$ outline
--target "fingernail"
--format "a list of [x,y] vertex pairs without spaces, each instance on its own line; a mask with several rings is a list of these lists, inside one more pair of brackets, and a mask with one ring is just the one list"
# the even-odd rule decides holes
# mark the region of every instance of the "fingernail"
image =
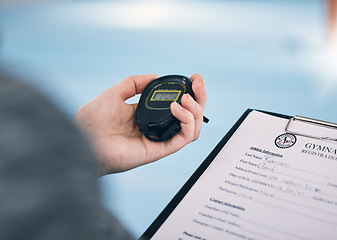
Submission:
[[180,109],[181,107],[181,105],[175,101],[170,104],[175,105],[179,107]]
[[190,94],[186,94],[188,97],[188,101],[192,103],[196,103],[195,102],[193,98]]

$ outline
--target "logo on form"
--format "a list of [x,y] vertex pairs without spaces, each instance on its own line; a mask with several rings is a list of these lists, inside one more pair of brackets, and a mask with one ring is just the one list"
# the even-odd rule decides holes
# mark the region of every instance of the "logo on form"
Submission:
[[295,135],[289,133],[285,133],[280,135],[275,139],[275,145],[278,147],[283,149],[292,147],[296,142],[296,140],[297,140]]

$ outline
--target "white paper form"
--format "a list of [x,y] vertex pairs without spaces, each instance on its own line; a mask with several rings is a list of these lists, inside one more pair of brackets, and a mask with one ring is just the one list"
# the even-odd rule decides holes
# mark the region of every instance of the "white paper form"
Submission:
[[[284,128],[289,120],[252,110],[246,118],[206,170],[154,235],[152,239],[156,240],[171,239],[187,240],[198,239],[210,240],[241,239],[298,239],[302,240],[313,239],[337,239],[337,142],[290,135],[284,136]],[[311,134],[321,135],[322,131],[332,137],[337,137],[337,131],[319,127],[310,127]],[[298,124],[297,131],[308,131],[306,124],[303,130]]]

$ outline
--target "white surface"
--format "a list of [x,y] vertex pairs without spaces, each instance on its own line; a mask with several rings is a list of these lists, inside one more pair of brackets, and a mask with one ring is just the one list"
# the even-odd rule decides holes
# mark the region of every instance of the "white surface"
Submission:
[[[154,236],[152,240],[171,239],[259,239],[335,239],[337,234],[337,178],[335,173],[337,168],[337,144],[331,141],[317,140],[298,136],[294,145],[288,148],[281,149],[275,145],[275,140],[284,130],[287,120],[252,111],[199,179]],[[315,134],[320,135],[323,131],[327,131],[331,134],[336,134],[336,130],[329,130],[313,128]],[[301,131],[305,129],[297,129]]]

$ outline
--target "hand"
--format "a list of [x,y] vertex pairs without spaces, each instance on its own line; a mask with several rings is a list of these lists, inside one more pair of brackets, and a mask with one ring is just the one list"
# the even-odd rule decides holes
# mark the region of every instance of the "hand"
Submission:
[[131,97],[143,92],[144,88],[152,81],[159,77],[154,74],[145,74],[147,75],[130,76],[120,82],[114,86],[104,91],[91,101],[80,108],[76,115],[74,120],[88,135],[101,162],[102,170],[103,174],[125,171],[157,160],[175,152],[199,137],[200,132],[203,122],[203,110],[205,106],[207,97],[203,79],[200,74],[195,74],[190,77],[193,82],[192,88],[195,96],[195,101],[190,95],[186,94],[181,99],[182,106],[174,101],[171,105],[171,112],[177,119],[181,121],[181,131],[169,140],[164,142],[154,142],[147,139],[138,129],[135,119],[135,111],[138,104],[128,104],[124,102]]

